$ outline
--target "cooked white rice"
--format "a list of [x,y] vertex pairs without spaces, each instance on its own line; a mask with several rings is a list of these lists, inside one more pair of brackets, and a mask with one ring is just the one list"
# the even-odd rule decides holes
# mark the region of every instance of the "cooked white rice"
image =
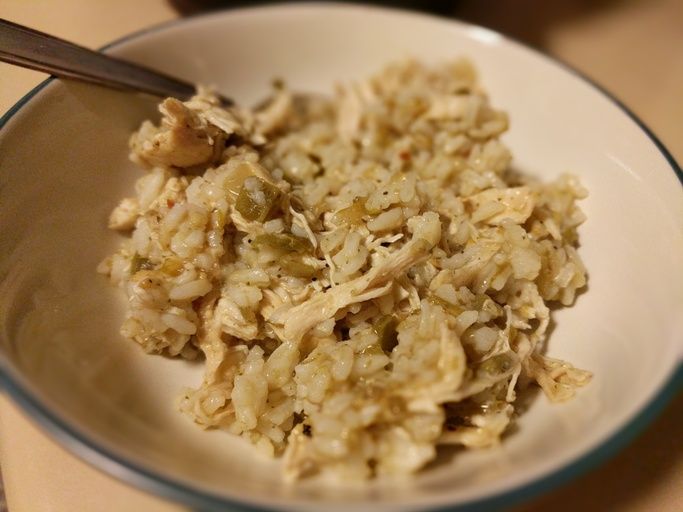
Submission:
[[516,391],[530,382],[538,383],[551,401],[567,400],[591,375],[543,355],[551,301],[569,306],[586,282],[585,269],[577,253],[577,226],[585,220],[575,201],[587,195],[575,177],[564,176],[552,183],[541,183],[510,171],[511,153],[498,139],[508,126],[507,114],[492,107],[467,60],[429,68],[413,60],[392,65],[365,82],[339,86],[333,99],[295,96],[278,84],[271,100],[258,109],[222,108],[213,94],[203,91],[186,103],[167,98],[159,107],[163,116],[158,126],[147,120],[131,138],[131,157],[147,172],[135,183],[136,196],[124,199],[111,215],[110,228],[132,232],[117,252],[103,261],[99,269],[126,293],[129,308],[121,332],[150,352],[193,358],[203,353],[206,370],[200,387],[185,392],[179,407],[204,428],[219,428],[248,439],[264,453],[284,456],[285,475],[291,479],[322,471],[353,479],[414,472],[434,458],[438,444],[455,444],[479,448],[497,444],[513,419]]

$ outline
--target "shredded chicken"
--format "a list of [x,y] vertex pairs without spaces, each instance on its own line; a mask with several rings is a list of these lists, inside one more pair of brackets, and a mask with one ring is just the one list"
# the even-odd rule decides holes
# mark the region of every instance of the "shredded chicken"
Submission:
[[132,229],[139,214],[139,206],[138,201],[134,198],[124,198],[118,206],[114,209],[110,215],[108,224],[109,228],[117,230],[127,230]]
[[529,187],[525,186],[503,189],[489,189],[465,198],[465,201],[471,205],[474,210],[473,219],[484,221],[488,224],[493,225],[499,225],[505,221],[511,221],[517,224],[522,224],[528,219],[532,212],[535,204],[534,194]]
[[128,305],[120,332],[147,351],[190,359],[203,355],[205,368],[201,385],[184,391],[178,406],[203,428],[216,428],[243,437],[268,456],[284,456],[284,477],[291,480],[329,472],[346,481],[415,472],[433,460],[441,443],[481,448],[497,445],[513,420],[519,393],[529,383],[537,383],[552,402],[570,399],[590,378],[590,373],[544,355],[552,301],[570,305],[586,282],[586,271],[577,253],[577,227],[586,218],[575,203],[587,194],[574,177],[564,177],[544,185],[510,174],[510,154],[499,138],[508,127],[507,115],[491,105],[468,61],[458,61],[431,68],[414,61],[395,64],[369,80],[338,86],[336,98],[294,95],[278,83],[272,97],[255,107],[226,106],[210,91],[202,89],[186,103],[170,98],[160,104],[161,121],[146,121],[130,139],[131,158],[145,170],[132,197],[124,198],[110,215],[109,226],[130,236],[97,268],[125,293]]
[[265,135],[278,129],[284,125],[291,114],[293,106],[293,100],[292,95],[289,91],[283,90],[278,92],[270,102],[261,110],[255,114],[255,124],[257,131]]
[[525,360],[528,375],[536,380],[552,402],[562,402],[570,399],[574,397],[577,387],[585,385],[591,379],[591,373],[584,370],[577,369],[567,362],[550,358],[535,353]]
[[[417,263],[428,256],[428,252],[431,247],[429,243],[422,239],[417,238],[410,241],[398,251],[387,257],[383,261],[372,268],[367,274],[352,281],[340,285],[325,292],[318,292],[305,302],[287,311],[284,323],[284,332],[286,339],[299,340],[311,329],[316,325],[325,320],[333,317],[339,310],[352,304],[362,302],[382,296],[390,290],[392,285],[391,281],[394,276],[402,273],[409,267]],[[277,322],[279,318],[270,318],[271,321]]]
[[211,158],[214,152],[214,142],[207,128],[206,124],[199,115],[179,101],[173,98],[169,98],[160,105],[159,109],[163,116],[161,126],[157,128],[148,122],[131,138],[131,149],[140,162],[152,166],[188,167],[207,163]]

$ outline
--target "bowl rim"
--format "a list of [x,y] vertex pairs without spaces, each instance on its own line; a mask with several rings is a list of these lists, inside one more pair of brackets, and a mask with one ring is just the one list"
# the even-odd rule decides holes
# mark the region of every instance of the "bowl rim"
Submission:
[[[246,512],[262,512],[276,509],[214,494],[156,473],[120,456],[76,428],[45,404],[31,390],[25,379],[0,352],[0,392],[5,392],[26,414],[28,418],[70,452],[93,467],[123,482],[166,499],[203,510],[223,510],[227,507]],[[470,512],[506,508],[529,500],[558,487],[603,463],[627,445],[653,421],[673,398],[683,391],[683,360],[678,361],[649,402],[601,443],[547,474],[493,495],[476,498],[454,505],[427,506],[424,510],[448,512]],[[654,145],[677,177],[683,189],[683,170],[669,151],[648,126],[615,96],[588,76],[562,60],[516,39],[487,28],[454,18],[400,8],[368,5],[349,2],[298,2],[271,4],[249,7],[227,8],[165,21],[127,34],[98,49],[105,52],[127,42],[179,25],[232,14],[310,8],[322,10],[343,8],[372,13],[383,13],[450,23],[494,35],[501,43],[516,46],[543,58],[548,64],[558,66],[590,86],[630,118]],[[0,133],[10,120],[40,92],[57,78],[51,76],[30,90],[0,117]]]

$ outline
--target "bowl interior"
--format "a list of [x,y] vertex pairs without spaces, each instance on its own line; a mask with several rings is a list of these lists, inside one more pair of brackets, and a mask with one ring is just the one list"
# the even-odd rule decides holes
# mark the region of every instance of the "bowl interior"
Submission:
[[[96,264],[118,244],[117,235],[105,229],[108,212],[128,193],[139,172],[127,159],[127,138],[143,119],[156,116],[153,100],[71,83],[52,82],[10,119],[0,134],[0,225],[3,250],[0,256],[0,344],[5,368],[47,407],[83,435],[130,464],[208,493],[253,504],[315,510],[317,499],[329,501],[328,510],[343,510],[350,501],[358,502],[358,510],[392,504],[394,510],[468,501],[519,486],[557,469],[596,447],[635,415],[673,373],[680,358],[683,296],[683,198],[680,183],[657,148],[628,116],[587,83],[539,55],[484,30],[423,16],[357,7],[298,5],[216,14],[165,27],[115,46],[113,53],[198,83],[211,84],[242,102],[254,102],[266,94],[272,77],[284,77],[294,90],[329,92],[335,81],[364,77],[389,61],[410,56],[430,62],[468,55],[475,63],[494,104],[510,112],[511,128],[505,138],[517,168],[549,180],[567,170],[578,175],[591,194],[581,205],[589,219],[581,229],[581,254],[589,271],[589,287],[573,307],[552,312],[556,324],[549,341],[549,354],[595,372],[594,381],[569,403],[551,406],[543,396],[535,397],[501,447],[483,451],[444,452],[435,464],[409,482],[381,481],[351,488],[312,480],[290,487],[281,482],[278,462],[264,459],[244,442],[222,432],[204,432],[175,410],[175,400],[184,388],[199,385],[202,365],[149,356],[117,334],[123,313],[122,297],[95,272]],[[121,477],[121,466],[109,465]]]

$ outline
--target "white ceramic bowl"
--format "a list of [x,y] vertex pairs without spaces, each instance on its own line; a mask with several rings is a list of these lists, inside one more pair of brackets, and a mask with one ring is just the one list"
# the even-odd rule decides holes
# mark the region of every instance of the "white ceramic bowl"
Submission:
[[95,272],[96,263],[117,244],[117,237],[105,228],[107,213],[131,188],[138,171],[127,161],[127,137],[142,119],[155,114],[152,100],[92,87],[49,80],[28,95],[2,119],[0,137],[0,223],[2,247],[0,258],[0,370],[4,387],[31,417],[76,454],[120,479],[201,509],[347,510],[415,510],[436,507],[486,508],[509,504],[561,482],[603,458],[627,441],[680,385],[683,323],[683,200],[680,169],[651,133],[622,106],[572,71],[531,50],[485,29],[422,15],[357,6],[301,4],[224,12],[163,25],[112,44],[107,51],[195,82],[213,84],[245,103],[261,98],[272,76],[282,76],[297,90],[326,92],[335,80],[362,77],[391,60],[411,55],[431,62],[464,55],[473,59],[495,104],[511,113],[511,129],[505,140],[513,150],[515,166],[548,179],[568,170],[579,175],[591,195],[582,205],[589,219],[581,229],[581,251],[590,275],[589,287],[573,307],[555,312],[549,352],[594,372],[595,380],[570,403],[555,406],[538,396],[499,449],[451,453],[410,481],[379,481],[351,489],[307,480],[292,487],[281,483],[277,462],[261,459],[249,446],[225,433],[202,431],[174,410],[174,399],[182,387],[198,384],[201,366],[147,355],[117,334],[122,312],[120,297]]

